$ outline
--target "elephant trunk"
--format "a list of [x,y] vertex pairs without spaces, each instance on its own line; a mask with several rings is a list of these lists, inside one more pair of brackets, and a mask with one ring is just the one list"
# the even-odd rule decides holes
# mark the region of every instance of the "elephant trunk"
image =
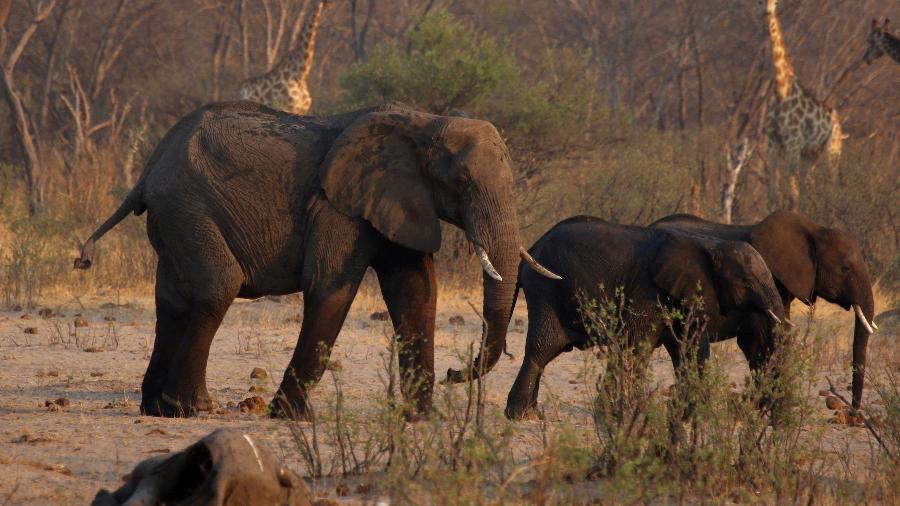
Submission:
[[870,285],[860,290],[861,296],[856,299],[861,303],[853,305],[856,314],[853,343],[852,372],[852,407],[857,410],[861,405],[864,382],[868,339],[873,330],[874,304],[873,294]]
[[489,220],[478,220],[478,212],[467,227],[467,234],[474,245],[483,269],[483,317],[487,327],[482,336],[482,344],[478,356],[462,370],[448,369],[446,382],[458,383],[477,378],[491,370],[505,349],[506,335],[513,308],[516,293],[520,250],[520,239],[518,235],[518,225],[513,212],[510,210],[486,213],[494,217]]

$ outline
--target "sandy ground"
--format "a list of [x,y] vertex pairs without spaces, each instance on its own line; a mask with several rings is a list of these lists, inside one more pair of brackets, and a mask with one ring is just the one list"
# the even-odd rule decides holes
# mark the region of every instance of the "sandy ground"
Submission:
[[[152,346],[154,321],[152,298],[132,298],[114,306],[111,295],[98,295],[63,301],[49,307],[55,314],[46,319],[37,309],[0,312],[0,504],[76,504],[89,502],[100,487],[115,488],[136,463],[151,456],[179,450],[218,427],[238,428],[264,441],[301,474],[305,471],[295,457],[286,424],[231,410],[225,415],[173,420],[139,416],[140,384]],[[268,370],[266,402],[288,363],[299,328],[300,298],[281,300],[241,301],[232,306],[212,346],[208,376],[209,391],[221,404],[249,397],[250,371],[257,366]],[[385,309],[373,291],[358,297],[331,358],[341,363],[348,409],[366,408],[382,389],[379,373],[387,347],[388,323],[371,320],[371,313]],[[440,379],[448,367],[459,367],[461,352],[480,335],[480,322],[463,299],[441,295],[436,340],[436,369]],[[576,380],[587,353],[575,351],[558,358],[543,375],[542,398],[553,398],[550,421],[563,421],[583,411],[590,386]],[[819,326],[826,331],[843,337],[832,342],[821,372],[821,388],[827,388],[826,374],[847,386],[849,362],[848,346],[852,317],[836,308],[821,310]],[[509,349],[518,356],[514,361],[504,357],[488,378],[488,409],[502,412],[508,390],[518,370],[527,318],[523,302],[519,303],[509,337]],[[831,413],[820,401],[821,413],[815,418],[837,453],[871,454],[873,443],[864,429],[827,423]],[[872,338],[870,370],[882,366],[897,367],[897,326]],[[737,383],[748,371],[734,344],[714,345],[714,357],[722,362]],[[538,443],[538,421],[528,421],[516,444],[524,448]],[[655,355],[655,377],[662,383],[671,383],[672,371],[665,354]],[[68,407],[51,411],[44,402],[62,397],[70,400]],[[356,497],[354,503],[373,503],[378,494]],[[329,395],[330,386],[323,384],[314,393],[314,398]],[[76,314],[81,314],[89,326],[75,328]],[[461,314],[465,321],[463,325],[450,325],[450,318]]]

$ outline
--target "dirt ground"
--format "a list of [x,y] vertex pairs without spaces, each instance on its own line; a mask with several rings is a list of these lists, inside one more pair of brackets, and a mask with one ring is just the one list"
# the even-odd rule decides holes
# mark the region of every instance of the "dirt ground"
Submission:
[[[100,487],[115,489],[136,463],[157,454],[178,451],[218,427],[238,428],[266,442],[296,470],[304,474],[285,423],[231,410],[225,414],[188,419],[162,419],[139,416],[140,384],[151,350],[154,324],[152,298],[125,298],[113,305],[113,295],[100,295],[60,301],[41,314],[38,309],[0,312],[0,504],[76,504],[89,502]],[[299,328],[300,297],[234,303],[213,344],[209,361],[208,390],[222,405],[249,397],[248,388],[265,384],[266,392],[259,394],[268,401],[290,357]],[[371,313],[385,309],[374,291],[357,299],[331,358],[341,364],[348,409],[362,408],[374,402],[375,394],[382,388],[379,373],[387,349],[388,323],[371,319]],[[442,295],[439,301],[436,359],[438,379],[450,367],[459,367],[461,352],[480,335],[480,321],[462,298]],[[566,420],[585,408],[590,386],[576,379],[587,352],[572,352],[558,358],[543,375],[542,399],[552,398],[550,420]],[[819,388],[827,388],[826,375],[836,379],[846,392],[852,316],[833,307],[819,309],[818,326],[836,336],[826,353]],[[508,390],[517,374],[528,316],[521,298],[509,334],[509,349],[517,359],[503,359],[488,377],[488,409],[502,412]],[[814,423],[827,426],[825,436],[836,452],[867,458],[875,444],[864,429],[828,423],[832,413],[818,400],[821,410]],[[883,330],[870,340],[870,370],[885,366],[897,368],[897,325],[880,324]],[[734,381],[741,383],[748,370],[734,343],[715,344],[713,357],[725,364]],[[655,354],[655,378],[663,384],[672,382],[671,366],[663,353]],[[525,448],[536,443],[538,421],[528,421],[516,444]],[[268,370],[268,381],[252,381],[249,373],[258,366]],[[352,497],[351,503],[374,503],[380,500],[377,490],[369,495]],[[70,403],[58,410],[44,403],[63,397]],[[314,397],[328,395],[329,386],[325,383],[314,392]],[[450,318],[462,315],[464,323],[450,324]],[[320,487],[319,494],[331,493]]]

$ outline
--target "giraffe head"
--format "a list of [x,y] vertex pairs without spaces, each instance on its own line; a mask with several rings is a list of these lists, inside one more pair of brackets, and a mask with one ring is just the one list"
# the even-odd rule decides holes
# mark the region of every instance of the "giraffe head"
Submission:
[[766,16],[775,15],[777,7],[778,0],[759,0],[760,7],[764,8],[764,13]]
[[868,64],[885,54],[883,48],[883,41],[890,33],[888,28],[889,24],[889,19],[885,18],[883,24],[879,24],[877,19],[872,20],[869,34],[867,40],[867,48],[863,58],[866,63]]

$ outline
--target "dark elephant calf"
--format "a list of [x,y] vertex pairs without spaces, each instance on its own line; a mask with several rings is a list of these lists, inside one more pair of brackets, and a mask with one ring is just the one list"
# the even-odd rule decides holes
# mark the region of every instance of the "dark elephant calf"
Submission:
[[759,254],[744,242],[694,237],[646,228],[613,224],[592,217],[582,216],[560,222],[535,243],[529,252],[538,262],[562,276],[562,280],[552,280],[520,267],[519,280],[526,297],[529,317],[525,354],[521,368],[509,394],[506,412],[508,419],[524,418],[536,405],[540,378],[546,365],[562,352],[592,345],[582,320],[576,295],[581,290],[589,299],[603,300],[605,287],[607,295],[621,286],[629,306],[623,323],[633,337],[645,339],[653,346],[665,345],[677,372],[682,351],[678,337],[668,330],[659,307],[660,303],[675,308],[700,295],[707,316],[706,333],[715,333],[729,311],[754,313],[768,319],[765,353],[771,352],[775,326],[784,316],[785,310],[771,274]]

